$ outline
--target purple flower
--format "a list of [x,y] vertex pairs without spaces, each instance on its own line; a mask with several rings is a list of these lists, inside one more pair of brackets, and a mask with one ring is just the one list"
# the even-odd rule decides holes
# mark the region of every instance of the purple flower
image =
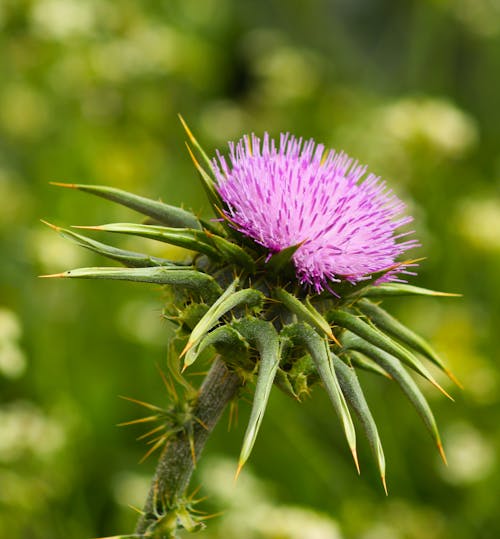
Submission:
[[[311,140],[305,142],[287,134],[281,134],[279,148],[266,132],[262,141],[254,135],[243,137],[237,144],[230,142],[229,164],[219,151],[213,162],[219,193],[226,205],[225,214],[235,228],[269,250],[270,255],[290,246],[301,244],[293,257],[297,275],[302,283],[312,285],[318,293],[328,286],[329,281],[347,280],[354,283],[364,279],[372,273],[394,266],[397,256],[418,244],[415,238],[400,242],[396,240],[413,233],[407,232],[396,234],[396,230],[411,221],[411,217],[401,215],[405,206],[380,179],[371,173],[366,176],[366,167],[358,164],[342,152],[326,151],[324,146]],[[383,276],[384,280],[397,280],[397,273],[408,273],[403,265]]]

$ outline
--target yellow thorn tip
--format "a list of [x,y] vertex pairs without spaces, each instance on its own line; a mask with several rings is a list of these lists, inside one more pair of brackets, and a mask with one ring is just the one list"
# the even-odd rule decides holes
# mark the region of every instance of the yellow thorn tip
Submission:
[[359,462],[357,454],[356,449],[355,447],[352,447],[351,450],[352,455],[356,468],[358,475],[361,473],[360,468]]
[[381,474],[381,479],[386,496],[388,496],[388,490],[386,482],[385,474]]
[[444,449],[442,444],[441,441],[438,441],[437,444],[438,449],[441,457],[443,461],[446,466],[448,465],[448,463]]
[[61,227],[58,226],[50,223],[49,222],[42,219],[40,219],[41,222],[50,228],[58,232],[61,230]]
[[464,386],[452,372],[447,369],[446,368],[445,372],[448,377],[461,389],[464,389]]
[[235,483],[236,482],[239,476],[244,465],[244,462],[239,462],[238,465],[234,478]]
[[53,182],[52,181],[48,184],[55,186],[68,188],[77,189],[79,185],[72,183]]

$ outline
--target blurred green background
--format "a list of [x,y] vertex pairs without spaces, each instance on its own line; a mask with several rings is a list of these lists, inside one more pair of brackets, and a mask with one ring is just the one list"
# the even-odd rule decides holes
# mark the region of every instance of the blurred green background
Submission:
[[[500,514],[498,507],[500,420],[497,340],[500,323],[500,112],[500,2],[496,0],[1,0],[0,5],[0,347],[0,536],[12,539],[88,538],[131,531],[136,517],[128,504],[141,506],[156,459],[138,464],[145,447],[134,440],[141,430],[115,426],[142,413],[118,394],[163,404],[166,398],[155,364],[164,365],[169,328],[161,319],[162,291],[149,286],[115,283],[36,280],[37,275],[85,265],[106,264],[71,245],[37,221],[41,217],[60,225],[136,220],[134,213],[80,193],[49,186],[48,181],[108,184],[207,213],[208,209],[183,143],[184,137],[176,116],[181,111],[209,152],[246,132],[289,131],[346,151],[384,177],[408,203],[423,246],[417,254],[425,257],[414,284],[463,293],[464,298],[407,300],[392,303],[389,309],[431,340],[465,385],[464,391],[453,389],[455,405],[430,388],[425,388],[442,430],[450,466],[444,467],[418,417],[395,386],[367,375],[364,379],[386,450],[390,496],[385,497],[365,441],[361,440],[362,477],[357,476],[336,418],[321,390],[300,406],[275,390],[251,462],[236,485],[231,481],[249,406],[242,402],[240,425],[228,435],[225,418],[210,443],[193,485],[203,483],[207,511],[225,511],[199,536],[208,539],[495,539],[500,537]],[[147,241],[120,239],[120,245],[178,257],[182,254]]]

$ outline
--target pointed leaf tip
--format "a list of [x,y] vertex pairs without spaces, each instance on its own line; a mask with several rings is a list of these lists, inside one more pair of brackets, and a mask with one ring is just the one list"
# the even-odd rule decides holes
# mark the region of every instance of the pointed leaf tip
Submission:
[[448,463],[447,458],[445,453],[444,448],[440,440],[437,443],[438,450],[443,461],[446,466],[448,465]]
[[350,448],[355,465],[358,475],[362,474],[361,473],[358,456],[357,453],[356,447],[352,447]]
[[43,219],[40,219],[40,222],[52,229],[58,232],[61,230],[61,227],[60,227],[49,222]]
[[384,489],[385,495],[388,496],[388,490],[385,475],[383,474],[382,473],[381,478],[382,484]]
[[238,464],[237,470],[236,470],[234,478],[234,482],[236,482],[238,479],[243,467],[245,463],[240,461]]
[[51,274],[43,275],[39,275],[38,278],[63,278],[68,276],[67,273],[69,272],[63,272],[61,273]]
[[68,188],[74,189],[78,189],[78,184],[70,183],[56,182],[53,181],[49,182],[49,184],[54,186]]

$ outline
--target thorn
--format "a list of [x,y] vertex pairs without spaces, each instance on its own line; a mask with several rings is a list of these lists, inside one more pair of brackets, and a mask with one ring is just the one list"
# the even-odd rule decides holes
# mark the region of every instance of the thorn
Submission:
[[193,465],[193,468],[196,468],[197,463],[196,459],[196,455],[194,441],[193,437],[190,435],[188,435],[190,448]]
[[446,369],[445,368],[445,372],[448,377],[461,389],[464,389],[464,386],[458,379],[450,370]]
[[63,187],[67,188],[78,189],[78,185],[73,183],[66,183],[56,182],[50,181],[49,184],[54,186]]
[[202,487],[201,483],[200,485],[197,486],[189,496],[189,500],[193,503],[196,503],[193,501],[195,497],[201,489]]
[[160,416],[150,416],[148,417],[140,418],[117,424],[118,427],[128,426],[136,424],[138,424],[155,421],[159,419]]
[[210,514],[212,515],[207,515],[203,517],[203,521],[218,517],[223,515],[227,513],[224,511],[219,511],[221,512]]
[[166,437],[160,437],[156,443],[151,447],[141,459],[139,462],[141,464],[155,451],[166,441]]
[[133,398],[120,395],[119,398],[123,399],[128,401],[142,406],[157,412],[164,413],[164,410],[161,408],[152,404],[142,401]]
[[135,506],[128,504],[128,507],[141,515],[144,515],[144,511],[143,511]]
[[183,374],[188,367],[189,365],[185,363],[184,364],[181,370],[181,374]]
[[188,150],[190,156],[194,164],[198,171],[203,168],[200,165],[191,149],[191,148],[187,142],[185,143]]
[[68,272],[64,272],[60,273],[43,275],[39,275],[38,278],[61,278],[68,277]]
[[340,342],[334,334],[330,330],[330,333],[327,333],[327,336],[332,340],[333,340],[336,345],[340,347],[342,346]]
[[386,481],[385,474],[381,474],[381,479],[386,496],[388,496],[388,491]]
[[179,359],[181,358],[191,349],[194,344],[194,342],[192,341],[188,341],[188,342],[182,351],[179,357]]
[[454,398],[436,381],[432,378],[428,378],[432,385],[434,385],[439,391],[453,402],[455,402]]
[[357,454],[356,449],[355,447],[351,447],[351,450],[352,456],[359,476],[361,472],[359,462]]
[[156,364],[157,369],[164,384],[166,389],[167,393],[170,397],[175,399],[177,396],[177,394],[175,390],[175,387],[172,382],[167,379],[165,374],[162,370],[158,364]]
[[101,226],[97,225],[98,226],[93,226],[71,225],[71,228],[81,229],[92,230],[103,230],[105,229]]
[[237,481],[243,467],[245,463],[240,461],[237,468],[234,478],[234,482],[236,482]]
[[138,441],[142,440],[164,429],[165,427],[165,425],[160,425],[156,427],[142,435],[136,438],[137,442]]
[[437,445],[440,455],[443,461],[446,466],[448,465],[448,463],[444,449],[442,444],[440,440],[438,440]]
[[195,416],[194,415],[194,420],[207,431],[209,430],[208,426],[199,418]]
[[191,131],[187,125],[185,121],[180,113],[178,113],[178,117],[191,142],[194,144],[196,143],[196,140]]
[[42,219],[40,219],[41,222],[50,228],[58,232],[61,230],[61,227],[58,226],[50,223],[49,222]]

